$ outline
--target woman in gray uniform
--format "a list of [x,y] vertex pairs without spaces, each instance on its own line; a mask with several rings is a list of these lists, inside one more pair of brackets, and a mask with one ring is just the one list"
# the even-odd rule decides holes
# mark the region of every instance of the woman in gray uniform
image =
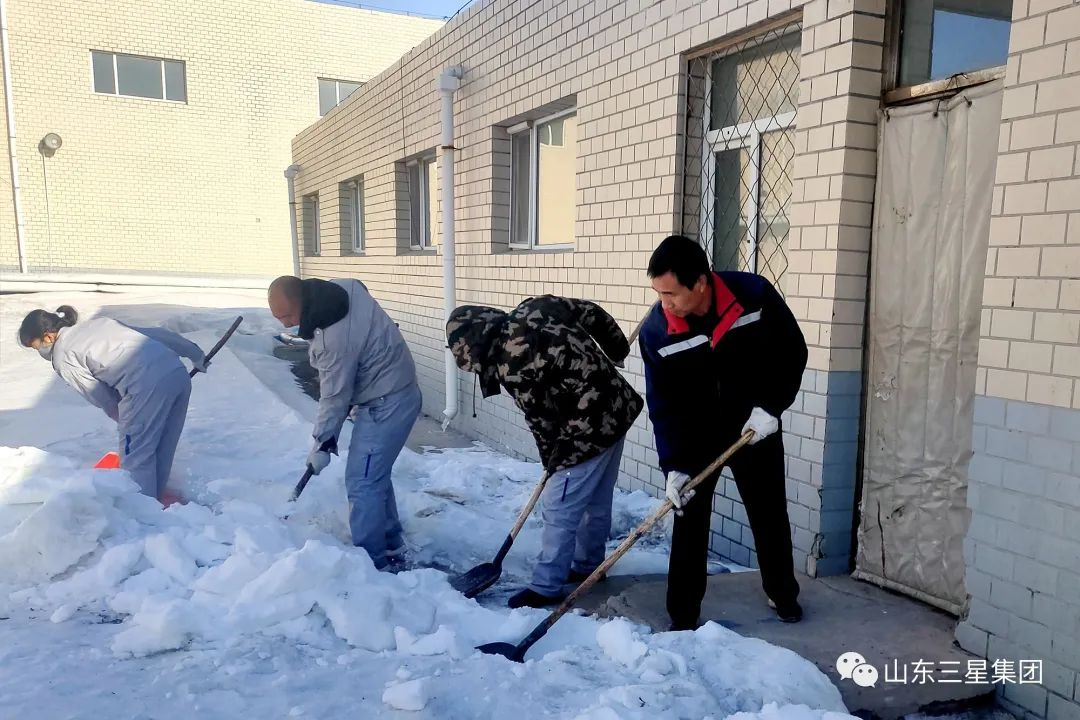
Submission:
[[144,493],[160,500],[165,490],[176,447],[184,425],[191,387],[189,374],[177,356],[187,357],[197,371],[205,372],[208,362],[198,346],[177,334],[160,328],[134,328],[107,317],[96,317],[76,325],[78,314],[71,306],[62,306],[54,312],[34,310],[25,317],[19,330],[19,340],[22,345],[36,350],[68,385],[118,423],[121,466],[128,471]]

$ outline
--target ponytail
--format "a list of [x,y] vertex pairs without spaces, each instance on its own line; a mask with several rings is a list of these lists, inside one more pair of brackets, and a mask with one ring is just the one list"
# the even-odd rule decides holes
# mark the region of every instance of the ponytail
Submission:
[[29,348],[34,340],[41,340],[46,333],[54,333],[65,327],[69,327],[75,325],[78,319],[78,313],[74,308],[68,305],[62,305],[53,312],[40,309],[32,311],[26,315],[20,327],[18,338],[21,345]]

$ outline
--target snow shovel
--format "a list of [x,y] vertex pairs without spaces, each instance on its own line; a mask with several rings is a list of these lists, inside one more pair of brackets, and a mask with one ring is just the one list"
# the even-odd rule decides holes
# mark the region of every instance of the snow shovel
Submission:
[[[221,349],[234,333],[243,320],[243,316],[237,316],[233,323],[218,341],[205,356],[207,362]],[[119,469],[121,466],[119,454],[114,451],[110,451],[100,458],[98,462],[94,465],[94,469]],[[197,374],[197,370],[193,369],[189,373],[189,377],[193,377]]]
[[492,586],[500,578],[502,571],[502,564],[512,545],[533,509],[546,485],[549,476],[546,471],[542,476],[525,505],[520,512],[516,521],[495,557],[493,561],[476,566],[467,572],[450,579],[450,585],[468,598],[472,598]]
[[[549,631],[551,627],[566,613],[571,609],[580,596],[586,592],[647,532],[673,507],[669,498],[638,526],[600,566],[584,581],[545,619],[535,627],[529,635],[516,645],[503,642],[489,643],[477,647],[484,654],[500,655],[516,662],[523,662],[526,652]],[[718,458],[689,482],[682,491],[684,495],[700,484],[713,473],[723,467],[733,454],[753,438],[753,431],[747,431],[740,439],[729,448]]]

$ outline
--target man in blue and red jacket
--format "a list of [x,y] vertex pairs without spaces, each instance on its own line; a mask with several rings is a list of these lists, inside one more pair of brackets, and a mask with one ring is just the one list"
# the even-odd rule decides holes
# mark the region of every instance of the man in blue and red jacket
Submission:
[[784,451],[779,416],[794,402],[807,361],[807,348],[796,319],[772,285],[759,275],[740,272],[711,272],[706,254],[699,244],[683,236],[670,236],[655,248],[647,270],[660,300],[642,326],[639,341],[645,368],[648,411],[654,430],[659,463],[666,476],[666,493],[676,507],[668,579],[667,608],[675,630],[696,628],[706,584],[712,498],[719,472],[685,495],[681,489],[749,429],[755,432],[754,438],[731,458],[729,465],[743,501],[754,538],[764,590],[781,621],[796,622],[802,617],[793,565],[791,537],[785,493]]

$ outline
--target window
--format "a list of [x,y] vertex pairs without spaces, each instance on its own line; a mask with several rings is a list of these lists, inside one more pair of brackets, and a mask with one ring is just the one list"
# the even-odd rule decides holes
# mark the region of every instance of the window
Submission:
[[437,205],[434,201],[437,185],[435,156],[431,155],[407,162],[410,220],[410,248],[424,250],[432,248],[436,230],[436,215]]
[[318,194],[304,195],[302,206],[302,220],[303,238],[306,254],[310,256],[318,256],[321,252],[319,206]]
[[800,66],[801,24],[795,21],[732,45],[720,53],[691,59],[687,65],[687,107],[682,228],[685,234],[696,232],[715,270],[737,270],[757,273],[781,288],[788,265],[786,254],[789,231],[789,213],[792,200]]
[[899,71],[897,81],[899,86],[910,86],[947,78],[959,74],[1006,65],[1012,13],[1012,0],[903,0],[901,11]]
[[340,184],[342,245],[343,251],[359,254],[363,253],[365,248],[364,231],[364,222],[363,177],[358,177]]
[[96,51],[91,51],[94,91],[98,93],[182,102],[187,102],[185,64],[180,61]]
[[576,112],[569,110],[536,122],[528,122],[511,128],[511,191],[510,246],[522,249],[561,247],[572,247],[574,242],[576,213]]
[[361,87],[363,83],[339,80],[318,78],[320,117],[325,115]]

